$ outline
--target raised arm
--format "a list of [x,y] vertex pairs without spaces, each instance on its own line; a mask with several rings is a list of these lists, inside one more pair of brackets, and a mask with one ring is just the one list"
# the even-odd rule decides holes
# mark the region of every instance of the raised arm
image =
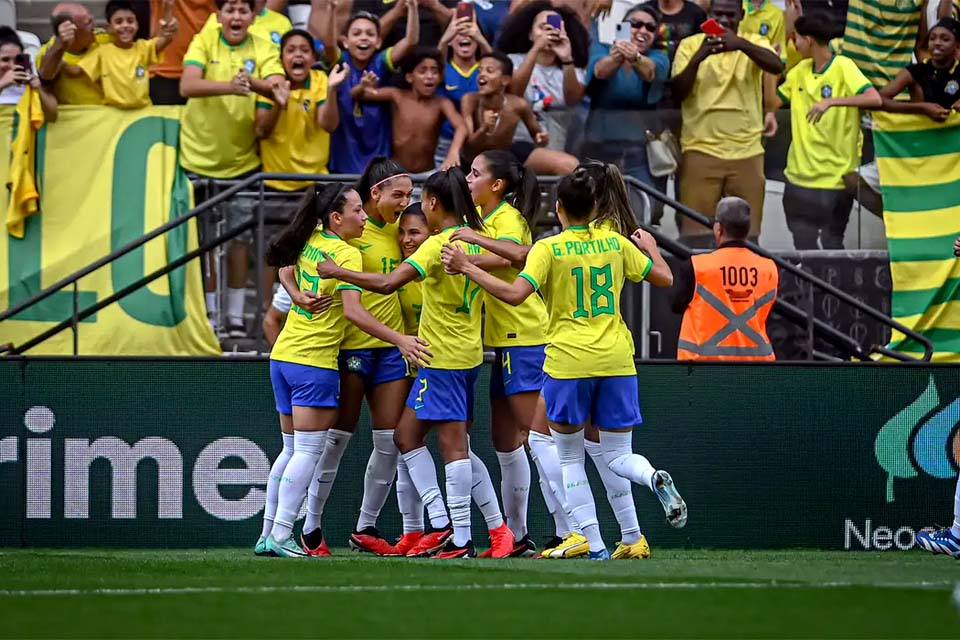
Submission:
[[746,55],[759,67],[766,72],[778,76],[783,72],[785,65],[776,51],[754,44],[748,40],[726,30],[723,36],[716,38],[722,46],[721,51],[737,50],[741,51]]
[[[418,45],[420,37],[420,27],[417,0],[406,0],[406,29],[404,37],[395,44],[389,51],[390,58],[390,62],[395,66]],[[388,33],[387,29],[382,27],[382,33]],[[399,6],[403,0],[397,0]]]
[[442,168],[447,168],[455,166],[459,166],[461,151],[467,138],[467,129],[463,118],[451,100],[447,98],[441,98],[441,111],[454,130],[454,134],[451,143],[447,156],[444,160]]
[[316,117],[318,125],[328,132],[332,132],[338,128],[339,124],[339,115],[338,88],[347,76],[349,71],[346,65],[341,63],[332,69],[328,75],[327,94],[325,100],[317,109]]
[[338,44],[338,0],[311,0],[311,13],[308,22],[308,29],[311,34],[322,42],[324,47],[324,56],[328,63],[332,65],[339,61],[341,53]]
[[73,42],[75,38],[77,29],[76,25],[72,21],[68,20],[58,25],[56,36],[52,45],[44,52],[38,72],[39,77],[44,81],[50,81],[54,80],[60,71],[63,55],[67,49]]
[[672,79],[672,94],[678,102],[682,102],[692,91],[696,80],[699,68],[703,61],[713,53],[712,49],[707,38],[704,38],[700,46],[691,54],[688,48],[683,41],[679,44],[674,62],[674,68],[682,68],[680,72],[675,74]]
[[402,263],[393,271],[388,274],[381,274],[369,272],[359,272],[341,267],[324,253],[324,259],[317,264],[317,271],[321,278],[336,279],[376,293],[387,294],[394,292],[404,285],[418,278],[420,273],[413,267],[406,263]]
[[155,45],[158,54],[170,44],[178,30],[178,24],[176,20],[173,16],[173,10],[174,0],[164,0],[162,4],[161,16],[158,22],[158,30]]
[[[484,142],[495,132],[497,113],[491,110],[482,115],[479,123],[474,122],[474,114],[478,106],[479,95],[475,93],[468,93],[461,99],[461,113],[467,133],[466,142],[469,148],[476,149],[484,147]],[[488,113],[493,115],[488,117]]]
[[394,345],[400,350],[402,356],[409,362],[419,367],[428,367],[433,354],[426,349],[429,343],[416,336],[409,336],[396,331],[386,326],[369,312],[362,304],[360,292],[355,290],[341,290],[340,293],[344,309],[344,315],[348,322],[356,326],[369,335]]
[[512,283],[508,283],[486,272],[481,268],[471,262],[461,248],[454,244],[447,244],[442,249],[442,257],[445,268],[448,273],[457,273],[465,275],[494,297],[508,304],[515,306],[522,304],[534,291],[533,285],[524,278],[518,278]]

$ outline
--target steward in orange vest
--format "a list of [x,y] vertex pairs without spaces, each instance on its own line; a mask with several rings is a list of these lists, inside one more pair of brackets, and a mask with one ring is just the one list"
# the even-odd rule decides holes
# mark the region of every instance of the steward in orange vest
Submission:
[[692,278],[688,267],[686,275],[681,269],[678,275],[679,290],[673,304],[674,312],[684,312],[676,356],[680,360],[774,360],[775,356],[766,331],[766,322],[776,298],[779,274],[775,262],[751,252],[744,243],[750,228],[750,206],[741,198],[724,198],[718,205],[713,229],[718,249],[710,253],[691,256]]

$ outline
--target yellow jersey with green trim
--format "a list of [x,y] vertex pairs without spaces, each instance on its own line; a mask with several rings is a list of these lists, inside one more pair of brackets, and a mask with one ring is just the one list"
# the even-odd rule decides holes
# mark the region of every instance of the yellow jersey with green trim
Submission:
[[295,266],[297,283],[301,290],[334,296],[333,304],[327,311],[315,314],[305,311],[294,304],[288,313],[286,322],[271,353],[271,359],[333,370],[338,370],[337,359],[346,324],[340,292],[346,290],[360,290],[356,286],[330,279],[321,279],[316,273],[316,264],[324,259],[322,253],[328,254],[339,266],[356,271],[361,269],[361,258],[359,252],[334,234],[318,229],[313,233],[303,248]]
[[792,141],[788,153],[785,175],[790,182],[801,187],[820,189],[840,189],[844,187],[843,176],[859,166],[860,148],[860,109],[848,107],[832,107],[825,112],[819,122],[811,125],[806,116],[812,106],[823,99],[847,97],[862,93],[873,86],[853,60],[841,55],[834,55],[822,70],[814,70],[812,58],[804,59],[788,73],[785,82],[776,90],[781,99],[790,105]]
[[91,80],[100,84],[105,104],[113,107],[132,109],[152,105],[149,92],[149,67],[161,61],[163,56],[156,49],[157,38],[146,40],[137,40],[128,48],[119,47],[112,42],[98,46],[79,60],[77,64]]
[[555,379],[567,379],[635,375],[636,371],[633,359],[633,339],[622,320],[620,309],[620,298],[625,279],[638,282],[645,278],[653,262],[627,238],[615,232],[584,225],[569,227],[558,235],[535,242],[528,256],[525,267],[519,276],[527,280],[545,298],[550,320],[550,334],[543,371]]
[[[372,218],[368,218],[362,235],[356,239],[350,240],[349,244],[360,251],[362,262],[362,271],[371,273],[389,274],[401,263],[402,257],[398,242],[398,224],[378,223]],[[404,327],[399,298],[396,293],[380,294],[364,290],[362,294],[362,305],[379,321],[393,330],[403,333]],[[346,350],[392,347],[390,343],[377,339],[351,324],[347,327],[342,346]]]
[[423,306],[422,303],[422,283],[418,281],[414,281],[406,284],[397,291],[399,297],[404,326],[404,333],[407,335],[418,335],[419,328]]
[[[180,157],[181,165],[189,171],[214,178],[233,178],[253,170],[260,166],[254,129],[256,98],[252,92],[249,96],[230,95],[190,98],[183,110],[181,118]],[[269,41],[250,33],[239,45],[231,45],[222,36],[221,29],[203,30],[192,39],[184,59],[184,67],[196,66],[202,69],[204,79],[229,83],[239,70],[245,70],[250,76],[261,79],[285,73],[278,56],[278,48]]]
[[744,15],[739,26],[740,35],[747,33],[764,37],[777,49],[782,59],[786,58],[786,35],[784,11],[768,0],[761,0],[757,3],[750,0],[743,0]]
[[[327,174],[330,149],[330,134],[317,123],[317,110],[326,102],[328,77],[325,72],[313,69],[302,87],[291,89],[286,107],[282,109],[270,136],[260,141],[260,150],[263,172],[290,173]],[[312,183],[305,181],[291,181],[267,180],[266,185],[279,190],[288,191],[303,189]],[[257,97],[257,108],[270,110],[278,108],[272,100],[262,97]]]
[[[503,302],[492,296],[487,296],[484,303],[485,309],[484,344],[493,347],[527,346],[544,345],[547,341],[546,331],[547,315],[545,306],[540,296],[530,296],[518,307]],[[528,224],[519,211],[508,203],[503,202],[484,218],[484,234],[494,239],[513,242],[519,245],[532,245],[532,236]],[[491,274],[506,282],[511,283],[515,280],[520,270],[512,266],[491,270]]]
[[[293,28],[289,19],[284,14],[265,8],[257,15],[249,28],[249,32],[273,43],[279,48],[282,36]],[[204,25],[202,31],[219,29],[218,13],[213,12]]]
[[[441,250],[457,227],[450,227],[427,239],[405,262],[417,270],[422,281],[422,312],[418,336],[430,344],[428,348],[434,356],[428,368],[451,370],[471,369],[483,363],[483,348],[481,332],[481,309],[484,299],[483,291],[477,284],[464,275],[450,275],[445,272],[441,259]],[[479,247],[458,241],[465,253],[475,255],[481,253]]]
[[[85,74],[80,74],[75,77],[61,71],[52,83],[54,93],[60,105],[99,105],[104,103],[104,97],[100,84],[92,80]],[[112,42],[112,35],[99,30],[95,35],[95,40],[87,49],[79,53],[64,51],[62,58],[63,64],[77,66],[87,56],[91,54],[100,46]],[[43,58],[56,40],[52,37],[42,45],[36,57],[36,66],[38,70],[41,66]]]

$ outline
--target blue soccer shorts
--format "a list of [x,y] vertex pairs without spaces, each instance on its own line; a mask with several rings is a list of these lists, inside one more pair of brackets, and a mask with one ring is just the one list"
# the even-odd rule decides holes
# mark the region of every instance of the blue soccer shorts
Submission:
[[526,392],[538,392],[542,389],[544,380],[543,365],[545,357],[545,345],[533,346],[505,347],[495,349],[495,359],[493,363],[490,385],[490,398],[499,398]]
[[339,403],[339,374],[336,370],[274,360],[270,360],[270,373],[277,410],[280,414],[292,415],[292,406],[331,408],[337,408]]
[[621,429],[634,427],[642,423],[639,405],[637,380],[636,375],[571,379],[555,379],[546,374],[542,394],[545,401],[548,420],[555,423],[581,425],[590,420],[594,426],[604,429]]
[[408,366],[397,347],[393,347],[349,350],[341,350],[338,357],[338,365],[341,372],[355,373],[361,377],[365,387],[375,386],[408,377]]
[[466,422],[473,419],[474,386],[479,374],[480,365],[471,369],[451,370],[424,368],[419,370],[405,406],[412,408],[419,420],[449,422]]

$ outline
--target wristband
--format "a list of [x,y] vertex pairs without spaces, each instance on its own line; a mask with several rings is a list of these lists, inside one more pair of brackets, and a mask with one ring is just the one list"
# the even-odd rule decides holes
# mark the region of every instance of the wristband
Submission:
[[567,61],[561,60],[559,61],[561,65],[562,66],[566,66],[573,65],[575,61],[571,60],[565,60]]

